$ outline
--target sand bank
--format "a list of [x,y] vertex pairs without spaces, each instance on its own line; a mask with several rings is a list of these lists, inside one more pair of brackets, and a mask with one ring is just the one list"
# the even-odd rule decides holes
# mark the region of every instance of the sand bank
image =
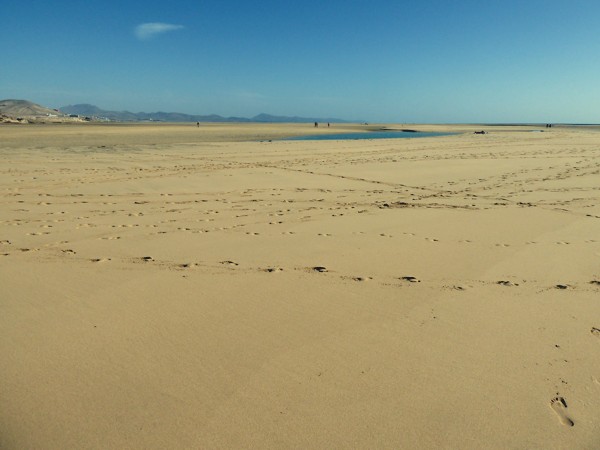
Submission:
[[203,125],[199,128],[188,125],[9,126],[0,128],[0,379],[0,448],[597,448],[600,440],[600,139],[597,131],[555,128],[538,134],[525,127],[489,128],[489,135],[473,135],[481,126],[421,126],[422,131],[462,131],[466,134],[434,138],[369,141],[267,141],[316,129],[303,125]]

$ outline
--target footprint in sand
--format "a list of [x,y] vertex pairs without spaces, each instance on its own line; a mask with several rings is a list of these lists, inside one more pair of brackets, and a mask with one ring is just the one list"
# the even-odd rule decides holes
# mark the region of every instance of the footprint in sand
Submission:
[[512,281],[501,280],[496,283],[499,285],[510,287],[517,286],[519,285],[516,283],[510,282]]
[[574,422],[567,414],[567,403],[563,397],[556,397],[551,400],[550,405],[552,409],[557,415],[561,423],[566,426],[570,426],[570,427],[574,426]]
[[326,267],[322,266],[315,266],[310,269],[313,271],[315,271],[321,273],[328,272],[328,269]]
[[89,261],[96,263],[106,262],[111,260],[111,258],[94,258]]
[[352,280],[359,282],[363,282],[368,281],[374,279],[371,277],[367,277],[359,276],[357,277],[353,277]]
[[593,335],[600,338],[600,329],[595,327],[592,327],[590,331]]
[[221,261],[220,264],[232,266],[238,266],[239,264],[233,261],[227,260],[225,261]]
[[415,277],[413,276],[404,276],[399,279],[413,283],[420,283],[421,281]]
[[282,268],[276,267],[271,267],[264,270],[269,273],[275,273],[282,272],[283,270]]

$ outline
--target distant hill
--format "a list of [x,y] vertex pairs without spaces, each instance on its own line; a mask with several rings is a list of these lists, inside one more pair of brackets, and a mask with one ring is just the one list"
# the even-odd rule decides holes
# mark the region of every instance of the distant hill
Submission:
[[177,122],[200,121],[195,116],[184,114],[159,112],[153,113],[145,113],[141,112],[135,113],[127,111],[115,111],[105,110],[90,104],[77,104],[64,106],[59,108],[65,114],[107,119],[114,121],[162,121]]
[[300,117],[276,116],[263,113],[250,118],[238,117],[225,117],[218,115],[192,115],[183,113],[171,112],[162,112],[162,111],[150,113],[140,112],[135,113],[127,111],[113,111],[101,109],[94,105],[88,104],[78,104],[59,107],[60,111],[66,114],[74,114],[97,118],[103,118],[118,121],[153,121],[176,122],[258,122],[281,123],[291,123],[324,122],[339,123],[350,122],[341,119],[331,118],[312,118]]
[[24,100],[7,99],[5,100],[0,100],[0,113],[11,117],[36,116],[60,115],[60,113],[56,110],[44,107],[40,105]]
[[14,119],[24,117],[36,121],[45,120],[50,117],[60,121],[69,121],[68,115],[80,116],[69,119],[74,121],[93,120],[132,121],[190,122],[251,122],[274,123],[310,123],[314,122],[347,123],[351,121],[334,118],[302,117],[294,116],[278,116],[261,113],[251,118],[237,117],[224,117],[216,114],[208,115],[195,115],[173,112],[157,112],[147,113],[143,112],[115,111],[105,110],[90,104],[80,104],[63,106],[58,109],[52,109],[24,100],[6,99],[8,100],[0,100],[0,114]]

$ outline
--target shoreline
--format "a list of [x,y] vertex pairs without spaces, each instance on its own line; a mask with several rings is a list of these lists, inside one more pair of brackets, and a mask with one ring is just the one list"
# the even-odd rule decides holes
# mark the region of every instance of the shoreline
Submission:
[[[0,134],[6,146],[18,146],[23,144],[22,138],[28,139],[32,146],[37,139],[43,142],[60,144],[61,139],[68,139],[71,145],[84,145],[88,142],[103,142],[107,145],[123,145],[129,143],[142,144],[157,144],[223,142],[263,141],[310,135],[363,132],[383,130],[398,131],[406,129],[406,125],[392,124],[334,124],[330,127],[315,127],[311,124],[231,123],[220,123],[206,122],[197,127],[195,123],[89,123],[67,124],[5,124],[0,126]],[[410,129],[425,132],[471,133],[483,130],[490,132],[531,131],[540,128],[533,126],[508,126],[499,130],[494,126],[472,125],[451,125],[411,124]],[[566,128],[556,127],[553,131]]]

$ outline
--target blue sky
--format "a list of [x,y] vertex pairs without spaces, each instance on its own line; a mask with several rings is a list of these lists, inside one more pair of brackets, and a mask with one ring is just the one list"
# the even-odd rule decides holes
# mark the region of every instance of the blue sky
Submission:
[[597,0],[418,1],[291,0],[287,1],[198,0],[194,1],[31,1],[23,2],[4,1],[0,5],[2,60],[0,71],[0,98],[21,98],[52,107],[87,102],[108,110],[165,111],[247,117],[263,112],[280,115],[320,116],[383,122],[553,122],[600,123],[600,4]]

